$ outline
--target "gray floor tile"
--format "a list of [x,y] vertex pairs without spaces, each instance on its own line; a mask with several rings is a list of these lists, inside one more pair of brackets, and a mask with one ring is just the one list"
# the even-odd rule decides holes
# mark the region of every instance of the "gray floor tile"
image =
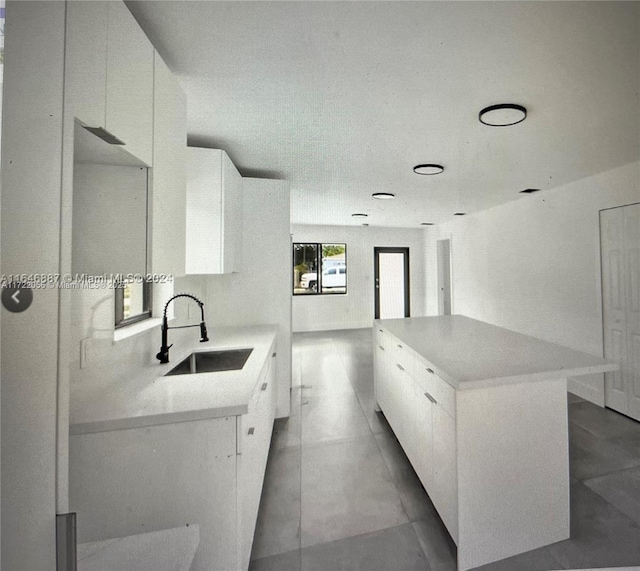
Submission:
[[400,499],[374,438],[370,436],[347,441],[307,446],[303,445],[302,458],[302,547],[363,534],[408,522]]
[[305,362],[302,368],[301,378],[304,396],[337,395],[354,392],[350,381],[339,356],[332,346],[325,350],[317,351],[310,350],[303,351],[301,357]]
[[258,559],[252,560],[249,566],[249,571],[301,571],[301,552],[299,549],[294,551]]
[[588,401],[569,405],[569,420],[597,437],[606,438],[614,437],[629,431],[635,431],[638,427],[637,422],[610,409],[600,407]]
[[271,446],[277,449],[300,446],[301,440],[301,418],[299,414],[297,415],[292,415],[288,418],[276,419],[274,425]]
[[571,487],[571,535],[570,539],[548,546],[549,553],[563,566],[567,569],[610,567],[633,565],[640,565],[640,526],[583,484],[578,482]]
[[252,559],[257,559],[294,550],[300,548],[301,481],[301,451],[299,447],[291,447],[283,449],[276,449],[272,447],[269,457],[258,516],[251,555]]
[[425,514],[425,518],[412,523],[428,562],[432,571],[457,571],[457,553],[456,546],[434,508],[430,513]]
[[421,549],[414,530],[410,524],[406,524],[388,529],[306,548],[302,549],[302,571],[427,571],[431,570]]
[[570,474],[579,480],[588,479],[640,465],[640,457],[636,457],[613,444],[609,440],[595,436],[594,434],[573,423],[569,423]]
[[420,520],[435,514],[435,509],[420,481],[399,443],[385,420],[385,431],[375,435],[376,440],[400,497],[408,517],[410,521]]
[[634,468],[617,472],[604,476],[585,481],[584,484],[632,519],[640,525],[640,468]]
[[537,549],[476,568],[472,571],[555,571],[565,569],[550,553],[547,547]]
[[302,419],[302,440],[303,444],[331,441],[371,435],[371,431],[356,395],[352,392],[333,396],[331,395],[306,397],[303,392]]

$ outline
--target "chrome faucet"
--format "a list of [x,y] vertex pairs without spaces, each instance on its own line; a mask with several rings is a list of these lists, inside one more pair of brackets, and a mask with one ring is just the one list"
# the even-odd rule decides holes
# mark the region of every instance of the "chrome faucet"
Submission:
[[[161,363],[169,363],[169,350],[172,345],[167,345],[168,341],[168,330],[171,329],[193,327],[200,326],[200,342],[205,342],[209,341],[204,316],[204,304],[194,296],[185,293],[175,295],[167,301],[164,308],[162,326],[162,345],[156,357]],[[168,326],[167,311],[168,307],[171,302],[180,297],[186,297],[192,299],[199,305],[201,312],[201,322],[198,324],[170,327]]]

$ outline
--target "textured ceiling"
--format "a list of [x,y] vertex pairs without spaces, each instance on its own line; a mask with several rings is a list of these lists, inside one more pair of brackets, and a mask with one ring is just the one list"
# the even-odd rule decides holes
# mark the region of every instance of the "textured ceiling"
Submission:
[[[456,212],[475,212],[513,199],[528,199],[518,191],[527,188],[549,189],[639,159],[640,5],[636,2],[428,2],[274,2],[145,0],[126,3],[183,85],[188,97],[189,143],[225,149],[244,176],[287,178],[292,189],[292,223],[361,224],[363,220],[350,218],[353,212],[368,213],[370,225],[417,227],[422,222],[444,222]],[[491,128],[478,122],[479,109],[502,101],[524,104],[530,113],[525,122],[509,128]],[[420,176],[411,172],[414,164],[440,162],[447,169],[439,176]],[[383,202],[371,199],[372,192],[393,192],[397,199]]]

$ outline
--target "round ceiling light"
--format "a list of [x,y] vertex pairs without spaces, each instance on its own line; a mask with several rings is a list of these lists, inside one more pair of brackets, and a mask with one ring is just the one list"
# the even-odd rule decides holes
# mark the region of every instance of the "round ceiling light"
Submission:
[[368,217],[368,214],[362,213],[354,213],[351,215],[352,217],[361,218]]
[[490,106],[481,110],[479,114],[479,119],[481,123],[490,126],[510,126],[524,121],[527,115],[527,109],[521,105],[505,103]]
[[434,175],[442,173],[444,170],[444,166],[437,164],[419,164],[414,167],[413,170],[416,174],[423,175]]
[[372,193],[372,198],[382,200],[387,200],[395,198],[395,194],[391,193],[383,192]]

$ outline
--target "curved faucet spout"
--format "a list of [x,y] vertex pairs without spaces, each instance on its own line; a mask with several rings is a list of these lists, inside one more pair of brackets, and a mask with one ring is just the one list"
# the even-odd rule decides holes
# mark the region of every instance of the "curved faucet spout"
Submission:
[[[209,341],[205,320],[204,311],[204,304],[197,298],[191,294],[183,293],[175,295],[168,300],[164,307],[162,325],[162,344],[160,350],[155,357],[162,363],[169,363],[169,350],[172,345],[168,345],[168,330],[170,329],[192,327],[200,326],[200,342],[205,342]],[[171,302],[180,297],[185,297],[191,299],[197,303],[201,311],[201,320],[199,324],[171,327],[168,326],[167,310]]]

